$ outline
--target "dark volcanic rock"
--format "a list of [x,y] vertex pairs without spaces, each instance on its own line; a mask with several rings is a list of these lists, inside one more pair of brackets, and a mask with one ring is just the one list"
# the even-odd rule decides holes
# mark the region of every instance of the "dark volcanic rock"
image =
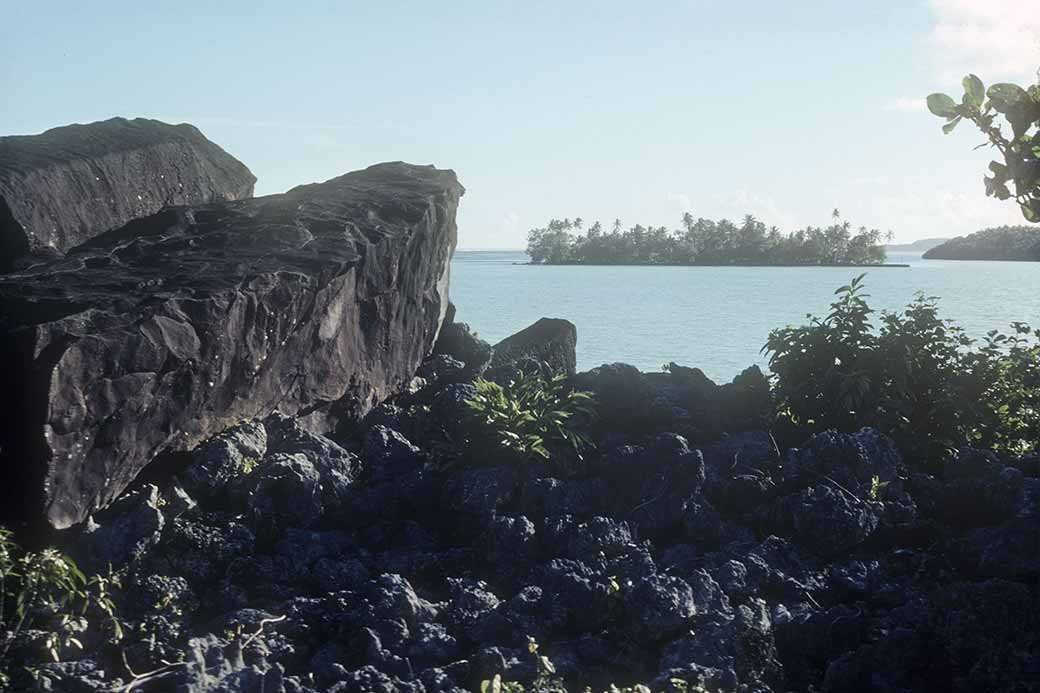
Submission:
[[494,345],[491,363],[491,368],[497,370],[507,368],[524,359],[533,359],[545,364],[556,374],[573,375],[576,370],[576,348],[577,332],[574,324],[564,319],[542,318],[530,326],[506,338]]
[[[703,452],[675,433],[605,437],[587,464],[558,479],[549,465],[507,463],[493,454],[461,463],[434,464],[440,442],[436,422],[408,432],[375,422],[340,446],[276,412],[262,422],[235,426],[195,452],[195,467],[179,477],[196,481],[212,472],[215,488],[198,483],[198,507],[172,517],[171,491],[142,484],[88,522],[89,531],[62,532],[73,555],[93,573],[114,558],[131,557],[116,605],[126,633],[118,648],[109,645],[107,620],[91,615],[74,662],[42,664],[41,630],[6,641],[14,643],[1,665],[13,674],[12,690],[37,690],[26,664],[54,690],[113,690],[127,669],[168,672],[141,690],[413,691],[419,693],[475,691],[496,675],[528,685],[549,660],[562,682],[535,682],[527,690],[607,690],[641,681],[652,691],[1026,691],[1039,679],[1040,481],[983,450],[964,450],[935,476],[908,473],[897,448],[876,430],[818,433],[798,449],[779,448],[765,431],[738,433]],[[923,523],[885,524],[909,492],[920,498]],[[467,386],[427,384],[441,394],[419,393],[420,401],[441,402],[449,413]],[[228,474],[244,456],[262,456],[253,470]],[[382,406],[407,405],[417,394],[403,392]],[[690,388],[705,383],[691,372]]]
[[693,592],[689,584],[679,578],[665,575],[652,575],[639,580],[634,586],[624,593],[625,609],[629,627],[634,637],[647,642],[655,642],[680,631],[689,624],[696,613],[696,605]]
[[198,499],[206,500],[214,496],[230,482],[263,459],[267,451],[267,432],[260,422],[250,421],[231,428],[200,445],[192,454],[192,465],[184,472],[183,480],[188,492]]
[[19,257],[31,252],[38,257],[62,253],[102,233],[169,206],[190,205],[251,198],[256,179],[248,169],[189,124],[171,125],[154,120],[113,118],[107,121],[54,128],[39,135],[0,137],[0,271],[7,271]]
[[650,414],[650,404],[653,388],[642,373],[636,367],[623,363],[613,363],[600,366],[591,370],[576,375],[572,380],[575,389],[593,392],[597,403],[597,412],[606,430],[622,430],[652,428],[654,421]]
[[158,451],[189,449],[241,419],[264,416],[275,410],[304,417],[307,426],[328,428],[340,420],[355,419],[409,381],[434,344],[446,309],[449,263],[456,239],[455,211],[463,190],[453,172],[392,162],[265,198],[166,210],[94,239],[65,258],[0,278],[0,353],[4,358],[4,400],[0,486],[9,494],[0,504],[36,518],[43,514],[54,527],[67,527],[117,496]]
[[436,354],[449,356],[463,363],[465,367],[465,375],[471,380],[484,374],[492,361],[492,348],[490,344],[480,338],[473,332],[468,324],[454,321],[455,313],[453,304],[449,310],[449,315],[446,319],[434,349]]
[[624,431],[632,433],[680,433],[692,442],[716,441],[725,434],[762,429],[772,409],[768,381],[757,367],[748,368],[729,383],[718,385],[708,378],[698,369],[669,364],[667,373],[643,373],[631,365],[613,362],[576,375],[569,381],[577,389],[591,391],[596,397],[599,427],[603,432]]
[[143,554],[158,542],[166,520],[159,508],[160,501],[157,488],[151,484],[125,495],[95,518],[74,530],[72,545],[81,565],[90,567],[97,572],[103,572],[107,566],[121,566]]

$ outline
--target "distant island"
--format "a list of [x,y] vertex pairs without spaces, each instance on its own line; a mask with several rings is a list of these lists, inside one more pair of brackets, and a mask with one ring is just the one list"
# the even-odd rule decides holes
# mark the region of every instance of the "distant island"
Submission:
[[928,238],[902,244],[886,244],[885,248],[889,252],[925,252],[950,240],[949,238]]
[[981,230],[969,235],[954,238],[925,252],[922,257],[928,259],[1024,261],[1040,261],[1040,228],[1024,226],[1003,226]]
[[831,225],[825,228],[812,227],[786,234],[748,215],[739,224],[726,220],[715,221],[684,214],[682,229],[637,225],[624,230],[620,221],[615,221],[611,230],[607,233],[599,221],[586,229],[582,218],[551,220],[546,227],[529,230],[527,252],[532,264],[559,265],[579,264],[585,265],[822,266],[883,266],[886,258],[882,232],[862,227],[855,231],[835,209]]

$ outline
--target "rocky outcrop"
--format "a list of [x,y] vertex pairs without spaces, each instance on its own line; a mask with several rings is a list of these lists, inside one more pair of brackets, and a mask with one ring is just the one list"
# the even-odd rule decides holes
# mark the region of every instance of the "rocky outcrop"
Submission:
[[115,498],[158,452],[189,449],[240,420],[261,417],[277,410],[302,417],[311,428],[332,428],[338,421],[356,418],[409,381],[432,347],[447,309],[449,262],[456,240],[455,209],[463,191],[453,172],[392,162],[264,198],[168,209],[99,236],[60,259],[0,277],[0,351],[4,364],[0,472],[1,504],[66,528]]
[[531,359],[542,363],[555,374],[572,375],[576,372],[576,349],[577,331],[574,324],[564,319],[542,318],[530,326],[506,338],[494,345],[491,368],[497,371],[508,368],[522,360]]
[[[543,462],[525,464],[493,451],[474,454],[455,428],[463,415],[451,405],[464,384],[432,381],[384,402],[347,436],[323,438],[283,415],[241,424],[194,450],[178,484],[143,485],[94,517],[85,531],[62,537],[85,570],[105,572],[110,561],[127,572],[118,605],[126,636],[117,649],[104,644],[105,618],[90,618],[81,649],[65,648],[61,664],[47,661],[29,633],[15,638],[8,664],[14,690],[109,690],[128,683],[123,671],[150,672],[131,686],[140,691],[477,691],[496,675],[528,685],[550,660],[560,681],[531,685],[527,690],[606,690],[639,682],[656,691],[1033,691],[1040,645],[1040,458],[1035,454],[1016,459],[964,448],[936,475],[917,472],[889,438],[872,429],[816,433],[793,448],[780,448],[766,429],[748,430],[698,445],[673,431],[690,423],[661,406],[660,431],[648,431],[605,386],[595,407],[613,422],[582,455],[559,447]],[[697,392],[726,401],[698,371],[674,366],[659,380],[618,365],[600,368],[593,379],[672,397]],[[199,504],[184,511],[184,488]],[[755,388],[750,372],[734,386]]]
[[251,197],[256,179],[248,168],[188,124],[170,125],[156,120],[115,118],[101,122],[55,128],[38,135],[0,137],[0,271],[63,252],[105,232],[172,205],[192,205]]

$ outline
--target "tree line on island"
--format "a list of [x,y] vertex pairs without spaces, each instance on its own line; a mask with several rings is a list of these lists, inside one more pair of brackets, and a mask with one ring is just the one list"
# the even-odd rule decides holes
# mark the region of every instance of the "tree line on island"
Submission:
[[1040,261],[1040,228],[1025,226],[1001,226],[982,230],[966,236],[954,238],[926,251],[922,256],[927,259],[972,260],[1005,260]]
[[681,229],[671,231],[666,227],[636,225],[626,230],[618,219],[607,232],[599,221],[586,228],[582,219],[553,219],[546,226],[529,230],[527,252],[533,264],[672,265],[843,265],[855,266],[883,264],[887,258],[883,242],[889,235],[861,226],[857,231],[834,209],[831,224],[824,228],[811,226],[792,233],[783,233],[776,226],[768,227],[752,215],[746,215],[740,225],[726,219],[715,221],[684,214]]

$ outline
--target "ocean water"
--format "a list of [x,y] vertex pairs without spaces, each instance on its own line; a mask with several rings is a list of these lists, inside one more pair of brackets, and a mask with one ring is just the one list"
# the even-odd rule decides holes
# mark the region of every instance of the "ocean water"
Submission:
[[[771,328],[805,323],[807,313],[826,315],[835,290],[863,270],[852,268],[529,266],[524,252],[457,251],[452,265],[451,296],[458,309],[458,320],[468,323],[481,337],[493,343],[525,327],[543,316],[569,319],[578,327],[577,362],[580,370],[615,361],[628,362],[644,370],[656,371],[669,362],[698,367],[717,381],[728,380],[752,363],[767,369],[766,358],[759,352]],[[890,253],[889,262],[911,264],[908,268],[866,268],[866,289],[872,309],[900,310],[919,292],[940,297],[941,314],[958,322],[973,336],[981,336],[991,329],[1005,329],[1016,319],[1040,326],[1040,263],[938,261],[921,259],[920,253]]]

